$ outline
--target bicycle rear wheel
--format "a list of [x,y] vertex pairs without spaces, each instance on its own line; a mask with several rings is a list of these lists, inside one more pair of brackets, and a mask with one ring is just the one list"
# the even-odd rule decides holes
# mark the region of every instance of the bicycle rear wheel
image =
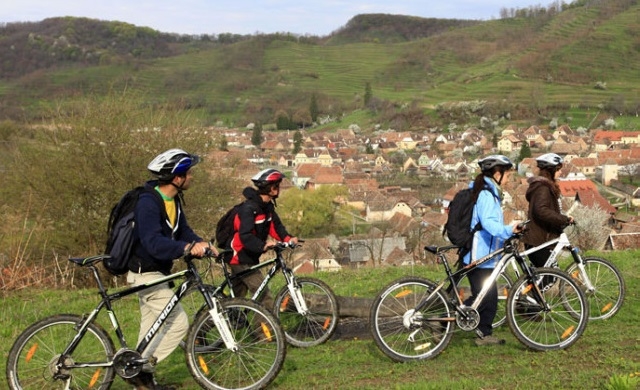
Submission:
[[538,283],[543,282],[545,286],[539,286],[542,292],[543,302],[538,298],[527,275],[520,277],[514,284],[508,295],[507,304],[507,320],[510,328],[515,337],[528,348],[539,351],[555,350],[568,348],[578,340],[585,330],[589,316],[589,306],[585,296],[576,282],[567,274],[555,268],[537,268],[536,273]]
[[286,353],[285,337],[276,318],[266,309],[252,301],[240,298],[232,298],[219,301],[226,320],[234,336],[238,349],[234,351],[227,349],[208,311],[201,312],[191,326],[187,337],[186,358],[190,372],[199,385],[207,389],[258,389],[266,387],[277,375],[282,367]]
[[506,322],[506,310],[508,293],[513,284],[510,278],[506,274],[502,273],[498,277],[496,284],[497,284],[498,294],[498,303],[496,315],[492,325],[494,329],[502,325]]
[[[115,351],[113,343],[108,334],[98,324],[92,323],[88,325],[86,333],[73,353],[60,360],[61,354],[78,332],[77,327],[84,320],[80,316],[68,314],[61,314],[46,318],[30,326],[18,337],[9,352],[6,369],[6,376],[10,388],[14,390],[70,389],[108,389],[114,380],[115,372],[112,367],[84,367],[68,368],[67,365],[79,365],[85,363],[102,363],[106,364],[112,361]],[[56,364],[62,360],[62,367]]]
[[444,317],[453,317],[448,305],[446,297],[439,291],[424,304],[424,308],[419,311],[415,311],[416,307],[428,297],[435,288],[435,284],[427,279],[415,277],[404,277],[390,284],[381,291],[375,299],[371,307],[370,318],[371,333],[376,344],[381,351],[393,360],[403,362],[433,358],[446,348],[452,337],[454,325],[452,321],[440,321]]
[[288,287],[284,286],[278,293],[274,301],[274,311],[279,320],[288,343],[297,347],[312,347],[323,343],[331,338],[337,327],[339,319],[339,307],[337,298],[329,286],[321,280],[309,278],[296,278],[296,283],[307,306],[309,313],[298,313]]
[[587,257],[583,259],[586,274],[595,290],[591,291],[586,290],[585,280],[576,263],[572,263],[566,270],[584,291],[590,306],[590,320],[601,320],[611,318],[619,311],[622,306],[624,301],[626,288],[624,280],[619,270],[609,261],[605,259],[597,257]]

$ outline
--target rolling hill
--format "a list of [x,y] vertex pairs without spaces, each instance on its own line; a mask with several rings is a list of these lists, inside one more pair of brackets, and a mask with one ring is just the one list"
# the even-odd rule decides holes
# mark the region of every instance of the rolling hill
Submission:
[[[531,8],[498,20],[478,21],[426,19],[399,15],[359,15],[328,37],[302,37],[291,34],[244,36],[231,35],[190,37],[163,33],[118,22],[108,22],[79,18],[55,18],[36,23],[10,24],[0,28],[0,52],[6,53],[0,66],[0,116],[18,121],[45,117],[52,104],[75,104],[88,94],[101,94],[125,90],[138,96],[141,103],[165,109],[190,109],[202,124],[223,123],[241,125],[249,122],[272,123],[278,115],[287,115],[300,124],[307,125],[310,96],[316,95],[321,115],[337,118],[356,114],[372,123],[384,123],[399,130],[476,121],[482,116],[494,119],[507,115],[514,120],[542,121],[554,117],[570,118],[579,125],[593,124],[593,112],[604,112],[608,115],[636,115],[640,105],[640,76],[636,64],[640,62],[640,7],[637,0],[580,1],[559,8]],[[367,83],[374,97],[365,105],[364,94]]]

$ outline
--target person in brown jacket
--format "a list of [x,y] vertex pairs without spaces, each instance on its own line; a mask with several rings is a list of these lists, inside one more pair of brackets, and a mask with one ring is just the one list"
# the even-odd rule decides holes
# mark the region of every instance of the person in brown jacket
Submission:
[[[562,214],[559,198],[561,193],[557,181],[563,162],[563,158],[554,153],[547,153],[536,158],[539,175],[528,179],[529,186],[526,193],[526,198],[529,203],[528,214],[529,223],[522,240],[525,244],[525,249],[529,249],[558,237],[566,226],[573,223],[573,218]],[[530,260],[536,267],[544,266],[554,246],[548,246],[528,255]]]

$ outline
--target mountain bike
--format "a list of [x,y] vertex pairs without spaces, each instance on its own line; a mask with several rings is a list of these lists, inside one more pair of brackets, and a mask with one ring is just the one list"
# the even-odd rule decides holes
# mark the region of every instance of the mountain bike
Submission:
[[[511,287],[506,302],[507,323],[516,339],[531,350],[544,351],[568,348],[576,342],[586,329],[589,313],[589,307],[586,298],[577,282],[567,274],[558,269],[531,267],[518,250],[519,233],[506,240],[502,248],[455,271],[451,268],[445,254],[451,250],[460,250],[458,246],[426,246],[425,250],[436,255],[445,268],[446,277],[438,283],[419,277],[403,277],[387,285],[375,298],[370,310],[370,322],[371,332],[377,346],[384,354],[396,361],[403,362],[433,358],[445,349],[453,336],[454,324],[464,331],[475,331],[479,323],[478,308],[491,288],[496,288],[496,282],[509,261],[514,260],[522,272],[522,276]],[[499,255],[494,269],[471,306],[466,305],[455,287],[468,273]]]
[[[521,255],[525,256],[543,248],[555,245],[544,267],[553,268],[558,268],[558,257],[563,250],[568,250],[571,255],[573,261],[565,270],[579,285],[585,294],[590,306],[590,320],[602,320],[611,318],[621,309],[626,293],[625,281],[620,271],[610,261],[600,257],[589,256],[583,258],[580,254],[580,249],[571,243],[567,234],[563,231],[559,237],[548,241],[538,246],[522,251]],[[505,267],[505,272],[501,276],[504,288],[499,290],[501,297],[505,297],[512,279],[520,277],[520,272],[512,261],[509,267]],[[504,323],[506,316],[504,311],[499,311],[494,322],[494,326]]]
[[[286,352],[284,335],[275,317],[261,306],[250,300],[235,298],[221,300],[206,288],[195,267],[188,249],[184,258],[186,269],[158,279],[148,284],[128,288],[108,294],[96,266],[109,255],[68,259],[73,263],[89,269],[97,283],[101,300],[88,315],[56,314],[31,325],[16,339],[8,354],[6,375],[10,389],[109,389],[117,375],[125,379],[135,377],[144,365],[154,358],[143,358],[143,352],[157,334],[168,316],[193,285],[203,296],[207,310],[202,310],[190,326],[186,340],[186,358],[188,369],[197,383],[204,389],[253,389],[264,388],[276,377],[282,367]],[[134,350],[128,346],[124,336],[123,329],[112,304],[122,298],[179,278],[184,279],[154,324]],[[97,321],[98,315],[103,309],[107,311],[112,327],[120,346],[117,350],[110,335]]]
[[285,277],[285,285],[276,294],[274,300],[273,314],[277,317],[283,330],[288,343],[296,347],[312,347],[323,343],[330,339],[335,332],[339,321],[339,306],[336,295],[326,283],[318,279],[305,277],[297,277],[291,268],[287,266],[283,253],[288,248],[293,249],[298,246],[292,243],[276,242],[273,247],[276,256],[237,274],[232,275],[223,259],[231,250],[221,251],[215,261],[222,265],[224,280],[221,284],[210,289],[214,295],[225,294],[225,288],[228,294],[233,295],[233,283],[249,273],[258,272],[263,268],[269,267],[263,282],[250,299],[259,302],[268,285],[279,271]]

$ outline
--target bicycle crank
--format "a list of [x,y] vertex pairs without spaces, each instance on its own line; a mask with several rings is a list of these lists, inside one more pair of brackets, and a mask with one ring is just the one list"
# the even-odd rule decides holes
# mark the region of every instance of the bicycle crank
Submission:
[[459,312],[456,313],[456,322],[459,328],[465,331],[471,331],[477,328],[479,324],[480,318],[479,312],[471,307],[461,307]]

